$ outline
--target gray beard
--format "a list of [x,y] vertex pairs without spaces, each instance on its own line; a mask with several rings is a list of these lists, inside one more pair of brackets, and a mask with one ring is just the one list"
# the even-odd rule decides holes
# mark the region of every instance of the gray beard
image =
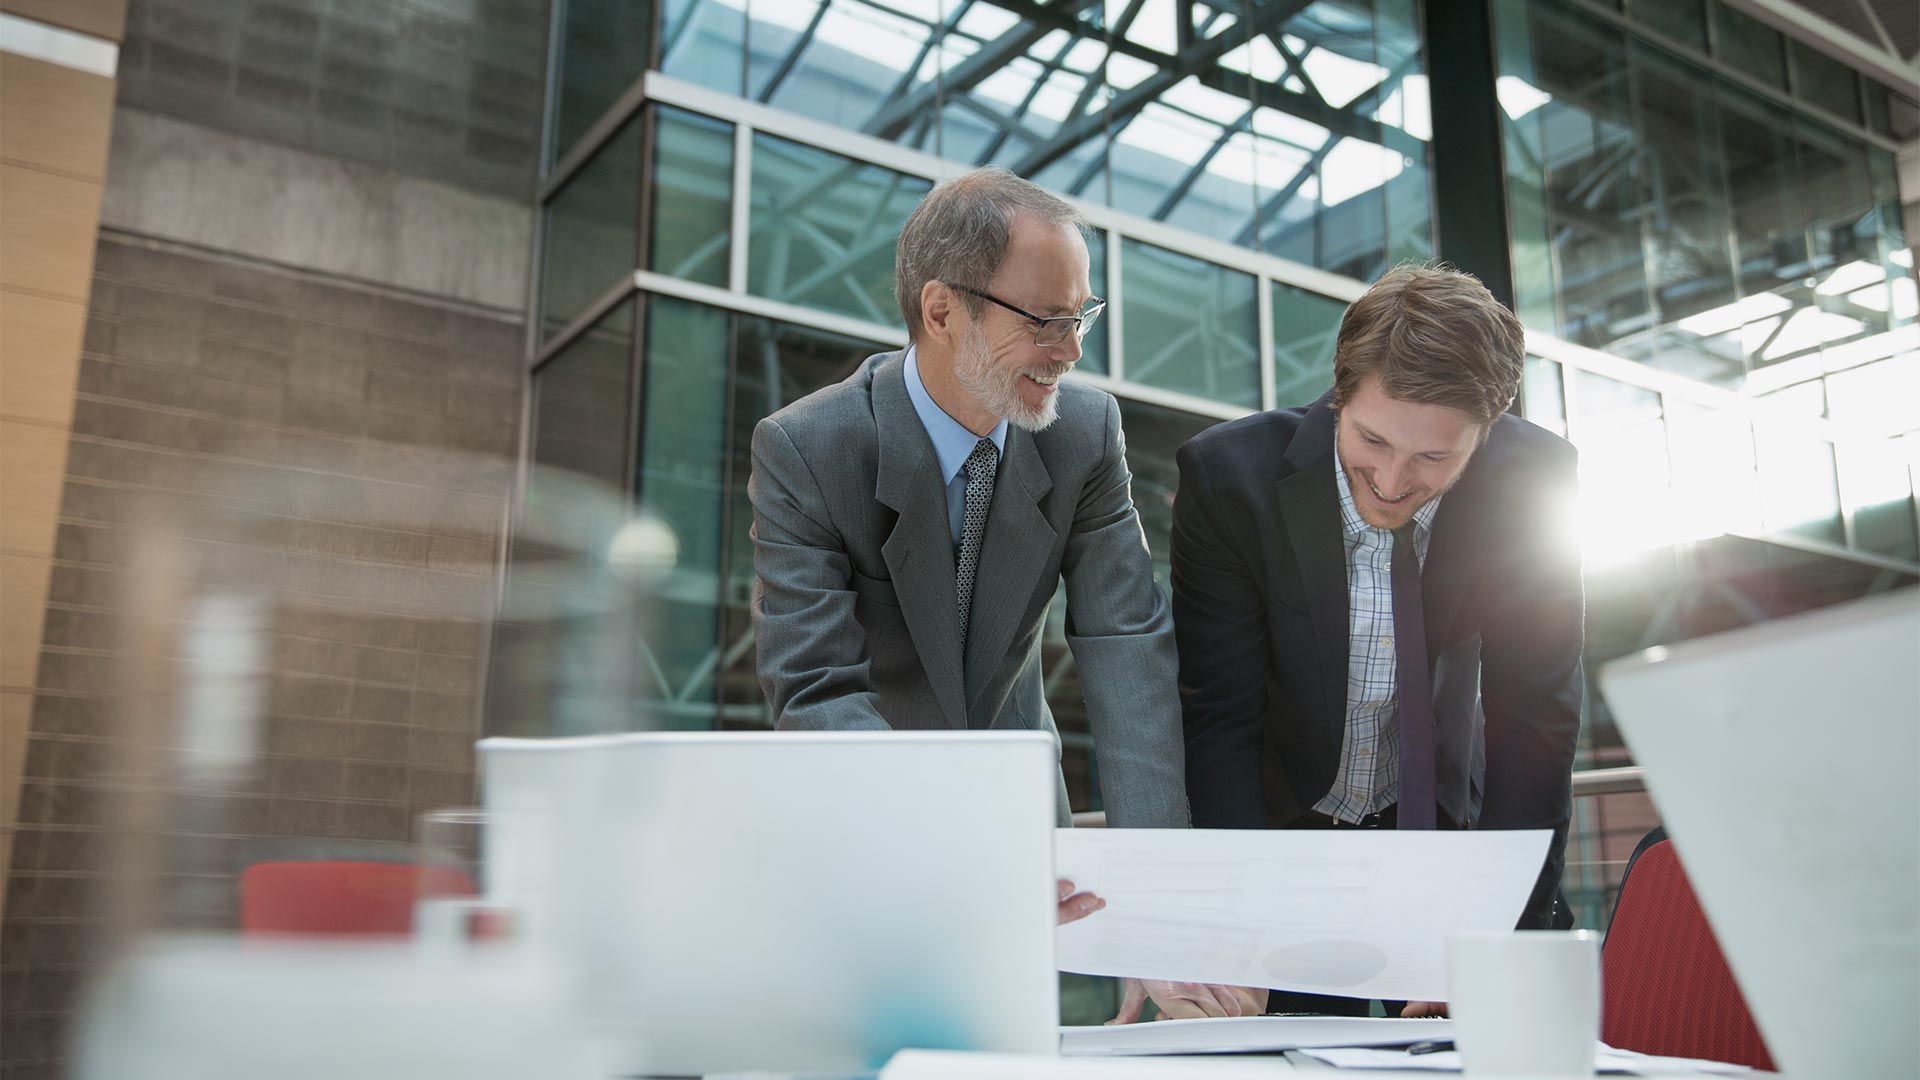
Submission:
[[1045,404],[1037,409],[1029,407],[1021,398],[1018,384],[1024,373],[997,371],[983,330],[975,322],[966,332],[955,355],[954,372],[957,381],[982,409],[1006,419],[1012,426],[1036,433],[1045,429],[1057,419],[1058,392],[1048,395]]

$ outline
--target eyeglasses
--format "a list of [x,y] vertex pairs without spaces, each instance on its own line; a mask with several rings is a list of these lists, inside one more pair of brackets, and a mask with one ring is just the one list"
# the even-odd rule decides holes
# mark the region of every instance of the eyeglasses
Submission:
[[1034,314],[983,291],[948,282],[950,287],[996,304],[1037,324],[1034,342],[1036,347],[1045,348],[1063,343],[1070,332],[1078,340],[1084,339],[1107,305],[1107,301],[1096,297],[1091,299],[1088,306],[1079,315],[1046,317]]

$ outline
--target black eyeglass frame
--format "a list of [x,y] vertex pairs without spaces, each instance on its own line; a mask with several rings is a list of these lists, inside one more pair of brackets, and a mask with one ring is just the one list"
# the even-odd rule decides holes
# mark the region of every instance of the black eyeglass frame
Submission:
[[1060,323],[1074,324],[1071,332],[1075,334],[1077,342],[1083,340],[1105,309],[1108,302],[1096,296],[1090,299],[1091,309],[1074,316],[1039,316],[981,290],[950,282],[942,282],[950,287],[988,301],[1038,324],[1035,334],[1035,346],[1041,348],[1048,348],[1061,344],[1066,340],[1064,334],[1056,341],[1041,341],[1051,324]]

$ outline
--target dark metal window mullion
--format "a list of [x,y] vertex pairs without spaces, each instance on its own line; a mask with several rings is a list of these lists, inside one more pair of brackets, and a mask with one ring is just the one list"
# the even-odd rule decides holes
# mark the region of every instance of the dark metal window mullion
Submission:
[[[1421,9],[1430,88],[1447,88],[1462,107],[1440,108],[1430,101],[1433,191],[1437,255],[1479,278],[1498,300],[1512,309],[1515,301],[1504,151],[1496,86],[1497,67],[1490,0],[1422,0]],[[1446,227],[1448,223],[1481,223],[1471,230]]]

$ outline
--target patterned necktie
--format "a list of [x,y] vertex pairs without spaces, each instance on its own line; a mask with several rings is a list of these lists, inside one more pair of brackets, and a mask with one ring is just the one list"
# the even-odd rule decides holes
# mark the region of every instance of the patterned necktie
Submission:
[[992,439],[981,438],[962,466],[966,479],[962,530],[956,562],[956,591],[962,648],[967,638],[971,600],[993,489],[999,453]]
[[1400,768],[1397,827],[1401,829],[1435,829],[1436,819],[1434,721],[1426,651],[1419,564],[1412,521],[1393,532],[1394,542],[1390,572],[1399,713]]

